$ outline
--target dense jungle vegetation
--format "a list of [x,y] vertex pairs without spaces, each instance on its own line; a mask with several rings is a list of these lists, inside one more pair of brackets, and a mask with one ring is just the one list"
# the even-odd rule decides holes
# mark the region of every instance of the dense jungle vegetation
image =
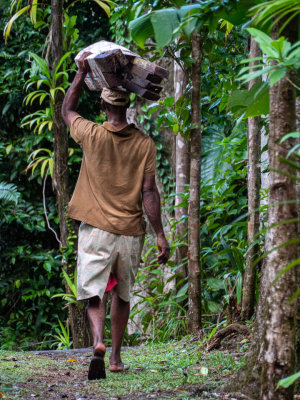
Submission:
[[[0,129],[0,250],[0,349],[5,350],[40,350],[90,346],[90,336],[86,329],[84,307],[76,302],[76,234],[78,227],[64,217],[64,210],[77,179],[82,155],[80,147],[69,137],[65,154],[59,153],[61,137],[67,138],[67,130],[59,130],[59,116],[61,101],[76,72],[74,57],[81,49],[99,40],[114,41],[169,69],[170,75],[160,101],[152,102],[131,95],[130,112],[138,126],[155,140],[157,151],[157,180],[161,193],[163,220],[171,248],[171,258],[164,268],[156,264],[157,248],[151,230],[146,239],[141,266],[136,282],[128,332],[124,340],[128,346],[144,342],[159,343],[191,337],[207,343],[232,333],[251,335],[251,345],[239,373],[236,368],[234,381],[251,397],[266,399],[292,399],[297,390],[300,353],[299,302],[299,269],[300,195],[299,174],[300,122],[299,79],[300,57],[299,18],[300,6],[297,0],[218,0],[196,1],[174,0],[80,1],[54,0],[50,2],[2,0],[0,26],[5,38],[0,45],[1,122]],[[78,111],[84,117],[100,123],[106,119],[100,108],[99,95],[85,88]],[[55,19],[61,26],[61,33],[56,32]],[[61,35],[59,43],[55,43],[54,35]]]

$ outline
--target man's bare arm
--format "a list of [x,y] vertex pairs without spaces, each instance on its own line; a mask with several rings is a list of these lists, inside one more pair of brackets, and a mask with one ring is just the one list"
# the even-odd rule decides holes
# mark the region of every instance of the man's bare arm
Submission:
[[159,263],[162,264],[166,263],[169,257],[170,249],[163,230],[161,218],[160,205],[160,198],[158,190],[155,181],[155,176],[146,176],[144,179],[142,189],[144,209],[155,232],[157,236],[157,243],[159,251],[158,260]]
[[91,53],[84,53],[81,57],[78,62],[78,70],[72,83],[65,96],[62,107],[62,116],[67,126],[70,127],[71,122],[74,117],[80,115],[76,111],[77,107],[84,80],[88,71],[88,67],[85,62],[85,58]]

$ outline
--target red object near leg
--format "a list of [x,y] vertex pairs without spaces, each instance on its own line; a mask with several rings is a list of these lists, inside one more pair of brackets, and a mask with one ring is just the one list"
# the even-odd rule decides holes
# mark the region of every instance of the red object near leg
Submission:
[[109,278],[105,292],[105,293],[110,291],[111,290],[117,285],[117,281],[115,275],[111,273],[109,277]]

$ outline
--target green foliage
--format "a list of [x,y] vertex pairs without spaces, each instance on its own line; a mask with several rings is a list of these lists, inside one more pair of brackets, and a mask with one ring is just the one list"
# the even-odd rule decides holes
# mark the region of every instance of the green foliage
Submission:
[[77,271],[75,268],[74,281],[72,281],[72,279],[65,270],[62,270],[62,273],[65,280],[71,292],[72,293],[58,293],[53,296],[52,297],[52,298],[61,297],[69,304],[76,303],[77,293]]
[[[254,28],[247,28],[248,31],[258,44],[261,49],[267,56],[266,60],[262,57],[257,57],[253,59],[247,59],[243,60],[243,63],[248,63],[252,61],[259,61],[262,63],[252,66],[248,66],[241,69],[239,79],[245,83],[257,78],[265,74],[267,75],[270,86],[272,86],[281,79],[286,76],[287,72],[300,67],[300,40],[293,45],[283,37],[274,40],[262,31]],[[253,72],[249,72],[251,68],[257,70]],[[272,63],[274,60],[276,63]]]
[[70,349],[72,345],[72,341],[70,338],[70,331],[68,318],[66,321],[65,327],[60,320],[59,318],[58,320],[60,329],[56,328],[55,330],[57,334],[52,336],[57,340],[52,344],[52,346],[56,346],[58,350]]
[[250,90],[243,89],[232,91],[228,101],[228,108],[237,116],[243,113],[243,118],[246,119],[250,117],[254,117],[263,115],[267,115],[269,112],[269,86],[267,82],[257,82],[252,86]]
[[165,147],[163,138],[159,131],[160,127],[159,120],[155,120],[153,117],[153,112],[157,110],[154,104],[149,107],[147,106],[149,105],[145,105],[141,108],[144,113],[138,116],[138,121],[142,126],[144,131],[151,136],[155,143],[157,152],[157,172],[159,176],[164,189],[165,194],[170,194],[175,185],[173,178],[170,164],[168,160],[169,155],[172,150]]
[[[30,72],[30,77],[26,83],[26,89],[27,91],[32,88],[35,84],[37,89],[29,93],[25,98],[25,105],[32,105],[35,100],[39,100],[39,105],[42,105],[45,99],[48,99],[48,105],[50,106],[45,109],[40,109],[24,117],[21,123],[21,127],[29,126],[31,129],[34,125],[34,132],[41,134],[46,127],[50,131],[52,130],[53,112],[53,107],[54,105],[56,92],[61,91],[65,94],[65,89],[69,86],[67,69],[66,66],[66,61],[70,56],[70,51],[62,57],[54,71],[49,68],[46,61],[34,53],[29,53],[33,60],[31,67],[28,71]],[[63,71],[60,70],[63,65]]]
[[[187,281],[178,291],[170,288],[170,282],[174,281],[177,275],[177,271],[180,266],[176,265],[173,261],[169,261],[170,273],[166,280],[162,270],[157,262],[157,256],[158,250],[156,244],[152,242],[150,237],[146,239],[145,246],[146,250],[142,257],[145,264],[138,272],[136,282],[139,288],[133,294],[140,299],[134,306],[129,317],[133,319],[137,313],[143,327],[143,334],[150,340],[154,342],[163,342],[168,340],[181,338],[187,334],[186,312],[187,292]],[[171,255],[173,254],[177,246],[183,243],[175,241],[171,241]]]
[[145,49],[145,43],[149,38],[155,41],[158,49],[170,44],[175,37],[184,33],[188,38],[194,30],[203,30],[204,26],[208,27],[210,33],[213,33],[216,29],[221,18],[234,25],[239,25],[246,22],[247,18],[246,14],[250,7],[254,2],[245,0],[241,1],[215,0],[209,0],[204,2],[198,2],[194,4],[184,5],[179,8],[167,8],[152,11],[135,19],[130,22],[129,27],[133,39],[141,48]]
[[294,374],[280,380],[277,385],[276,390],[280,387],[288,388],[289,387],[295,383],[300,377],[300,371]]
[[251,14],[255,16],[252,23],[257,26],[262,28],[266,28],[270,31],[274,25],[275,25],[284,19],[284,23],[280,26],[279,35],[283,30],[295,17],[296,19],[300,12],[300,6],[298,0],[271,0],[262,2],[251,9]]

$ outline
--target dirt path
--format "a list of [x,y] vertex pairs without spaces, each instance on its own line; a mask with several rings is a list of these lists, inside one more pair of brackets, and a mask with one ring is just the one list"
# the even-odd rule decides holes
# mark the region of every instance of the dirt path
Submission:
[[130,370],[120,374],[114,374],[107,371],[107,379],[96,381],[87,381],[87,374],[91,353],[89,349],[77,351],[16,352],[0,351],[0,389],[3,399],[20,399],[27,400],[36,398],[45,400],[56,399],[81,400],[86,399],[91,400],[102,399],[119,400],[146,399],[240,399],[246,398],[218,392],[218,388],[223,381],[234,373],[240,364],[243,351],[230,353],[226,350],[207,353],[201,348],[197,342],[190,342],[184,341],[155,345],[148,345],[123,350],[123,361],[130,366]]

